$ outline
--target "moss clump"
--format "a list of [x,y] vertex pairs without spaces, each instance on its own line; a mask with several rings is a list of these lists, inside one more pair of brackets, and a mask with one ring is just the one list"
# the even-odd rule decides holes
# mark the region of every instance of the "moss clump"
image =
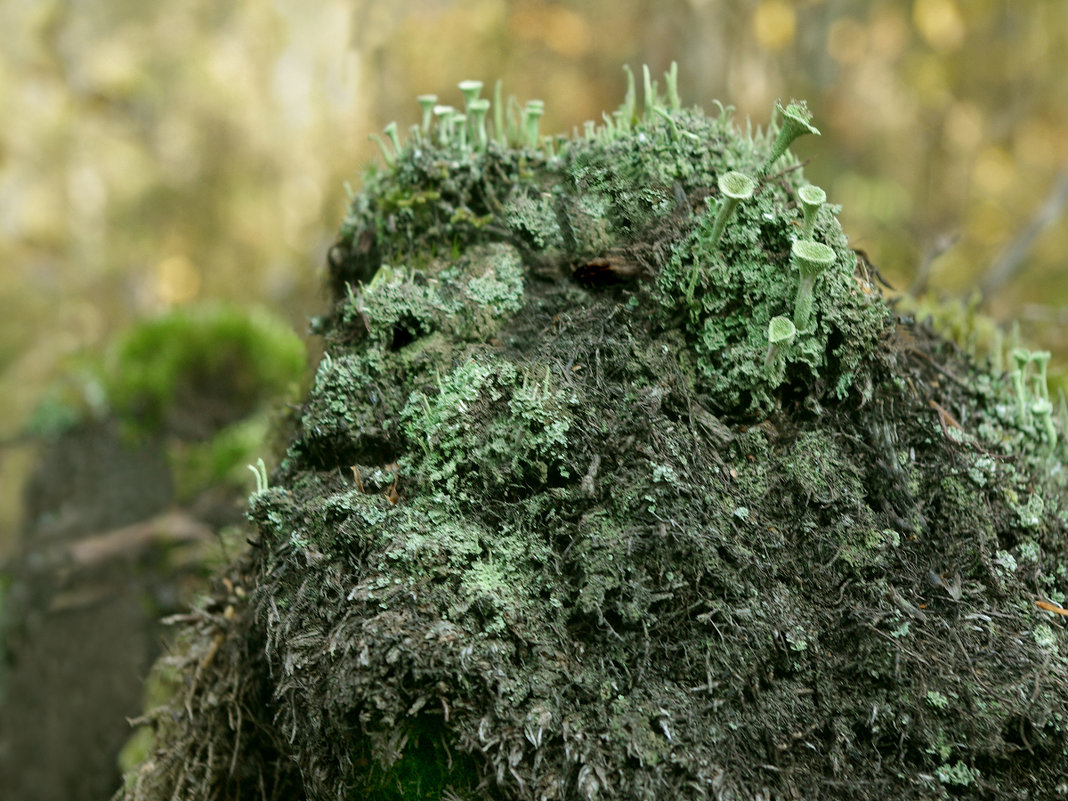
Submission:
[[179,309],[136,326],[117,343],[110,356],[103,379],[106,395],[115,415],[148,434],[162,430],[170,434],[195,439],[211,433],[218,427],[247,416],[255,407],[289,389],[304,370],[305,354],[302,341],[271,316],[221,304],[211,304]]
[[187,306],[140,323],[119,335],[102,356],[93,355],[72,361],[63,377],[48,389],[27,426],[28,433],[51,441],[106,420],[114,420],[130,444],[164,443],[180,501],[188,501],[207,488],[224,484],[243,488],[247,479],[246,465],[264,451],[275,408],[286,398],[295,400],[306,371],[305,344],[283,321],[261,310],[248,310],[220,302]]
[[[480,146],[418,130],[354,200],[330,260],[335,303],[317,325],[327,347],[284,460],[249,506],[261,540],[237,571],[256,589],[236,611],[257,656],[245,672],[269,707],[232,693],[229,727],[219,729],[218,693],[193,687],[181,703],[195,712],[129,797],[214,798],[230,760],[270,766],[277,782],[297,782],[309,799],[360,798],[422,775],[415,796],[523,799],[631,799],[731,797],[1046,797],[1068,769],[1063,630],[1045,620],[1035,597],[1061,602],[1068,587],[1063,445],[1019,419],[1010,379],[983,371],[925,330],[893,315],[846,242],[830,206],[821,209],[813,234],[836,254],[833,267],[815,278],[809,322],[767,368],[769,321],[792,312],[802,277],[789,258],[803,219],[793,200],[805,179],[791,154],[771,159],[777,135],[739,131],[725,112],[711,118],[661,101],[647,77],[645,110],[638,114],[633,92],[605,126],[587,126],[585,137],[534,146],[517,118]],[[753,196],[740,202],[719,236],[717,180],[728,171],[760,177]],[[267,737],[274,750],[233,749],[234,728]],[[228,639],[230,655],[208,679],[224,686],[245,645]],[[218,747],[190,755],[191,742]]]

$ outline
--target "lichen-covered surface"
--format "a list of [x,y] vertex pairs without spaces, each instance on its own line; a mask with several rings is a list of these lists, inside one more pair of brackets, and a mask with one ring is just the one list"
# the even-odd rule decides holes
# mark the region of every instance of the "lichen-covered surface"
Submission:
[[[530,799],[1052,798],[1068,790],[1068,691],[1064,619],[1052,611],[1068,590],[1063,431],[1043,407],[1036,366],[1026,364],[1023,408],[1008,377],[987,373],[890,309],[827,206],[817,216],[815,238],[834,249],[835,265],[816,279],[813,324],[798,332],[777,370],[767,353],[769,320],[793,313],[800,277],[790,252],[802,219],[794,197],[804,175],[791,153],[764,169],[773,136],[737,129],[726,112],[711,118],[650,97],[639,111],[630,96],[612,124],[548,149],[492,140],[484,150],[418,135],[355,197],[330,261],[334,306],[317,324],[327,346],[284,459],[250,503],[256,545],[186,630],[186,689],[156,719],[160,751],[129,782],[127,798]],[[738,206],[718,244],[710,236],[720,205],[718,179],[729,170],[757,178],[756,194]]]

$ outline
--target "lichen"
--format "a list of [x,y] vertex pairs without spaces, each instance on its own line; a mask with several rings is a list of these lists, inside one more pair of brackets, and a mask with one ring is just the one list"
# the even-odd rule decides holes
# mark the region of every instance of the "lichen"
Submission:
[[[1067,767],[1065,667],[1050,655],[1067,644],[1062,627],[1044,623],[1035,592],[1065,594],[1064,444],[1018,418],[1010,381],[963,358],[928,331],[895,316],[846,240],[830,205],[820,209],[813,236],[834,250],[834,266],[816,279],[811,319],[782,354],[782,372],[766,370],[769,320],[792,312],[801,278],[790,259],[803,219],[794,202],[804,174],[792,153],[769,163],[777,131],[739,130],[725,110],[714,117],[664,104],[649,81],[642,113],[631,94],[604,126],[586,126],[584,137],[535,143],[518,117],[481,146],[419,128],[354,199],[330,259],[334,305],[316,324],[327,347],[284,458],[249,508],[260,538],[244,570],[257,586],[244,618],[261,639],[273,706],[257,723],[272,734],[309,798],[356,798],[407,784],[416,762],[456,758],[456,773],[424,765],[416,795],[533,799],[754,797],[919,797],[948,791],[977,798],[1038,798]],[[761,176],[753,197],[740,202],[718,237],[715,186],[726,171]]]

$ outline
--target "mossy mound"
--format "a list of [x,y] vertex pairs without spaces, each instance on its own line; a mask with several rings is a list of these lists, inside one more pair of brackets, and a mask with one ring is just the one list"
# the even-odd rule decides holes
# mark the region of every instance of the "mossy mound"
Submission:
[[242,309],[232,305],[211,303],[179,308],[157,318],[140,323],[118,341],[110,353],[103,377],[106,394],[115,414],[143,433],[164,433],[189,440],[204,439],[236,421],[250,416],[258,407],[290,390],[306,367],[304,343],[273,316],[261,311]]
[[308,368],[304,342],[282,320],[261,309],[243,309],[228,303],[210,302],[181,307],[140,323],[119,335],[104,353],[79,357],[47,392],[28,425],[28,432],[51,442],[81,428],[117,425],[131,446],[147,442],[164,442],[180,502],[188,501],[206,488],[241,488],[247,480],[246,465],[261,452],[276,408],[284,399],[297,400]]
[[25,432],[38,440],[36,462],[23,490],[21,532],[10,559],[0,569],[0,797],[43,801],[99,801],[118,787],[120,748],[130,760],[146,753],[130,742],[126,718],[138,714],[144,698],[139,682],[162,650],[159,617],[185,608],[187,601],[207,588],[209,578],[244,541],[244,498],[249,476],[245,465],[263,451],[265,436],[281,392],[294,389],[305,372],[304,345],[287,324],[263,314],[211,303],[177,310],[124,331],[105,355],[72,356],[65,375],[54,384]]
[[[355,199],[330,260],[335,306],[317,323],[327,348],[283,462],[249,505],[260,539],[188,633],[187,687],[171,714],[158,711],[160,751],[131,781],[127,798],[259,798],[264,785],[318,799],[1053,798],[1068,775],[1066,635],[1055,609],[1068,583],[1063,432],[1040,401],[1045,388],[1034,367],[1018,398],[1011,380],[975,365],[925,330],[893,315],[827,206],[818,211],[813,230],[836,260],[816,281],[811,320],[777,356],[768,352],[769,322],[794,313],[801,277],[790,250],[803,229],[796,196],[804,175],[792,155],[768,163],[776,132],[739,131],[725,112],[714,118],[679,108],[671,75],[665,100],[648,80],[641,115],[631,93],[609,123],[572,139],[540,141],[531,130],[538,114],[504,120],[484,147],[476,127],[414,134]],[[738,206],[718,239],[719,179],[732,170],[757,179],[755,195]]]

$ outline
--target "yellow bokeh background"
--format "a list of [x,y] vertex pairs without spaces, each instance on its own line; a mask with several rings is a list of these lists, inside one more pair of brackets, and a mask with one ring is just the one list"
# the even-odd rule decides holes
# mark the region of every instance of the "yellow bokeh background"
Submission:
[[[1062,3],[1014,3],[1009,0],[664,0],[595,0],[560,2],[485,0],[246,0],[237,3],[112,0],[7,0],[0,7],[0,406],[0,525],[12,529],[21,471],[30,457],[18,437],[42,389],[67,369],[72,353],[98,347],[131,322],[179,305],[216,297],[272,307],[303,332],[307,318],[322,307],[321,264],[344,211],[346,181],[358,189],[362,167],[378,156],[367,135],[396,119],[404,129],[418,119],[415,95],[430,91],[459,102],[457,81],[502,78],[509,93],[547,101],[543,130],[568,131],[620,102],[624,64],[649,64],[657,74],[677,59],[684,101],[710,108],[717,97],[763,126],[776,98],[806,97],[824,136],[798,143],[809,176],[841,206],[844,229],[895,287],[907,288],[919,277],[928,290],[966,297],[1045,205],[1068,163],[1068,13]],[[1058,212],[1036,234],[1009,282],[990,294],[985,308],[1002,320],[1021,318],[1026,336],[1066,357],[1068,227]]]

